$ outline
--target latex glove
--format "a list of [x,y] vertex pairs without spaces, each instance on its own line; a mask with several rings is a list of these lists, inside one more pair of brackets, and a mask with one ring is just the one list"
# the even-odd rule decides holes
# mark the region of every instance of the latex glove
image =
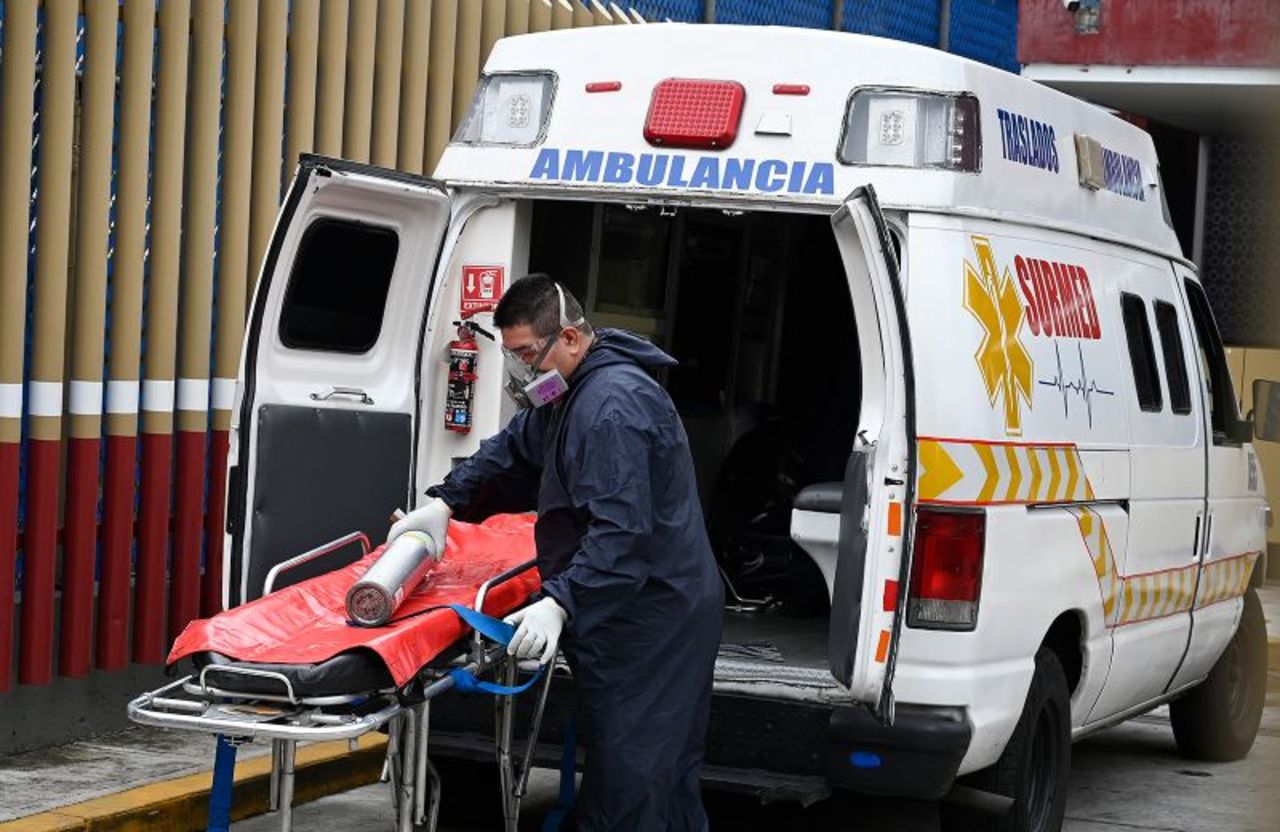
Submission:
[[400,535],[407,531],[417,531],[425,534],[430,538],[438,554],[437,559],[442,558],[445,548],[448,524],[453,510],[441,498],[432,498],[427,502],[403,517],[391,526],[386,543],[391,543]]
[[506,617],[503,621],[518,627],[507,648],[508,653],[520,659],[527,659],[537,656],[540,664],[545,665],[554,658],[567,615],[566,611],[552,597],[546,597]]

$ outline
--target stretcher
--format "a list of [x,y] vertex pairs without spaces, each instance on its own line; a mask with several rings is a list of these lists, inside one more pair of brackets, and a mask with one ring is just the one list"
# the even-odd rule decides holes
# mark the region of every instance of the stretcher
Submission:
[[[268,576],[263,598],[188,625],[172,647],[168,665],[187,659],[195,666],[192,673],[134,699],[128,706],[129,719],[144,725],[212,734],[218,737],[208,829],[220,831],[229,827],[231,782],[237,745],[253,741],[271,742],[270,807],[280,815],[281,832],[291,832],[295,753],[299,742],[346,740],[352,744],[372,730],[388,733],[383,779],[391,783],[397,832],[436,829],[441,781],[428,756],[430,702],[447,691],[477,691],[497,696],[494,742],[507,830],[515,830],[553,672],[539,673],[535,662],[520,668],[504,651],[511,628],[495,618],[524,605],[538,589],[531,516],[499,515],[479,524],[451,523],[445,557],[384,627],[357,627],[346,620],[344,593],[379,556],[362,533],[351,533],[277,565]],[[272,592],[280,576],[314,559],[358,543],[364,555],[354,564]],[[513,750],[513,695],[536,684],[538,697],[529,738],[518,765]],[[533,676],[518,688],[515,683],[521,672]]]

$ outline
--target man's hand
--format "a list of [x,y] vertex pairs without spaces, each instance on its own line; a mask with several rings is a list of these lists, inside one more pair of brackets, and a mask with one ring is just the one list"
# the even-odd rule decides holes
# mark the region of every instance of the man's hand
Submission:
[[448,525],[452,512],[448,504],[439,498],[432,498],[423,505],[403,517],[391,526],[386,542],[389,546],[398,536],[407,531],[419,531],[430,537],[435,549],[438,553],[437,559],[443,558],[445,548]]
[[506,651],[520,659],[527,659],[538,655],[540,664],[545,665],[554,658],[567,614],[552,597],[547,597],[506,617],[504,621],[517,627]]

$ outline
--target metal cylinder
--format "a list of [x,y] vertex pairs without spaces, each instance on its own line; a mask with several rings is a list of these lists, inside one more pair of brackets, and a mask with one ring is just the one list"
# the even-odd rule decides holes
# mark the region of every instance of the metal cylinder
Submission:
[[345,601],[346,609],[349,620],[362,626],[380,626],[389,620],[408,595],[412,593],[440,558],[440,550],[426,533],[410,531],[400,535],[395,540],[348,591]]

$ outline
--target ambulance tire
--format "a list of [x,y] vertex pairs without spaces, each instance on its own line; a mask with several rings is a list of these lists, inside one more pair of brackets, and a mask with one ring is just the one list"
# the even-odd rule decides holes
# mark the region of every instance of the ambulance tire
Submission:
[[940,807],[941,829],[945,832],[1058,832],[1064,822],[1071,752],[1070,695],[1065,673],[1056,653],[1042,646],[1035,656],[1035,669],[1025,705],[1012,737],[995,765],[961,779],[961,785],[1014,798],[1013,808],[1003,817],[995,817],[944,803]]
[[1251,589],[1245,593],[1243,611],[1239,627],[1206,679],[1181,698],[1170,703],[1170,719],[1178,748],[1184,756],[1198,760],[1224,762],[1238,760],[1247,755],[1257,734],[1266,699],[1268,647],[1264,614],[1255,590]]

